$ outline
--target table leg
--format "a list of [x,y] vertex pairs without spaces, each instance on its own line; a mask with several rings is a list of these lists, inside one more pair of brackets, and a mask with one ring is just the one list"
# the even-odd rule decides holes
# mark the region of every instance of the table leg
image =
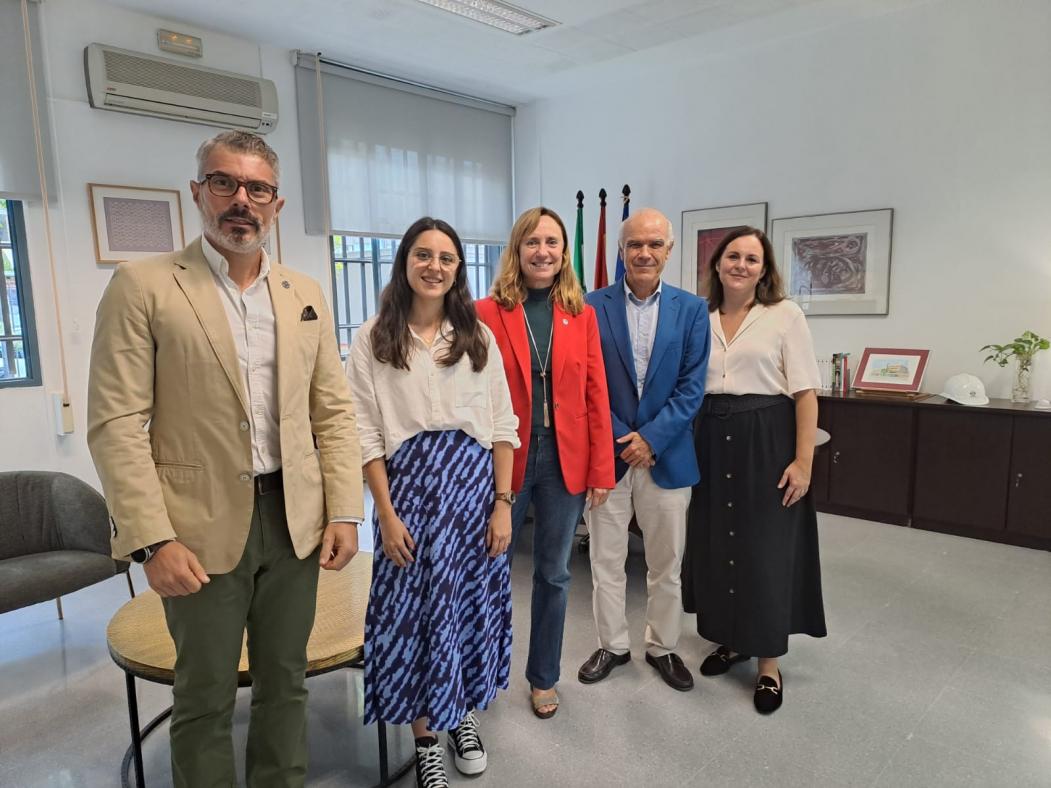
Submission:
[[136,692],[134,677],[131,673],[126,672],[126,689],[135,768],[137,788],[144,788],[145,785],[140,731]]
[[[136,758],[136,752],[141,760],[141,743],[172,714],[172,707],[168,707],[146,725],[142,730],[140,734],[138,745],[134,742],[128,747],[123,759],[121,769],[121,788],[131,788],[131,783],[129,779],[129,772],[132,763]],[[141,788],[141,782],[135,788]]]
[[415,765],[415,750],[413,747],[413,754],[403,763],[398,766],[392,775],[390,772],[388,750],[387,728],[384,722],[377,720],[377,727],[379,746],[380,782],[377,788],[387,788],[395,784],[407,774],[412,771]]
[[389,784],[389,769],[386,727],[384,721],[377,721],[377,728],[379,743],[379,757],[380,779],[380,785],[385,786]]

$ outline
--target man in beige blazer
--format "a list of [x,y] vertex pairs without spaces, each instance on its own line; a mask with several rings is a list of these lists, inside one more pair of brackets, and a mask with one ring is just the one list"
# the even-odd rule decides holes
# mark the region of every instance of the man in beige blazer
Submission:
[[253,687],[245,773],[250,786],[302,786],[306,771],[305,691],[306,645],[314,619],[318,567],[339,571],[357,553],[357,526],[363,518],[361,462],[355,418],[326,301],[317,281],[270,260],[262,246],[285,199],[278,197],[278,158],[261,138],[245,132],[225,132],[205,142],[197,152],[198,177],[189,184],[202,221],[203,235],[183,250],[118,266],[98,308],[89,382],[88,443],[103,486],[111,516],[113,555],[142,562],[151,587],[161,596],[177,653],[170,736],[174,785],[195,788],[236,784],[231,729],[242,637],[246,628]]

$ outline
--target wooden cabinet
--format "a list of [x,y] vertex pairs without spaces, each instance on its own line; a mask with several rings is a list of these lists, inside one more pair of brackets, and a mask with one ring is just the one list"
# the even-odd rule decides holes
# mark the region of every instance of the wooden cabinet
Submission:
[[829,503],[835,506],[870,512],[877,519],[904,524],[908,519],[913,450],[913,414],[910,409],[884,405],[842,401],[833,409],[830,432]]
[[932,525],[940,523],[994,531],[1003,530],[1007,503],[1007,479],[1010,462],[1013,419],[1008,415],[924,409],[918,413],[916,472],[916,488],[913,516]]
[[[812,470],[811,487],[810,493],[817,508],[821,511],[828,500],[828,484],[830,460],[831,439],[828,444],[818,446],[815,452]],[[831,407],[823,399],[819,404],[818,426],[831,434]]]
[[819,424],[831,434],[831,441],[821,450],[820,465],[815,457],[815,505],[825,511],[897,524],[907,524],[909,512],[913,451],[913,411],[896,405],[827,397],[821,399],[819,406]]
[[1010,533],[1051,541],[1051,418],[1038,418],[1015,416],[1014,421],[1012,456],[1008,485],[1008,506],[1006,530]]
[[997,399],[984,407],[968,407],[946,402],[938,396],[919,401],[899,400],[880,401],[852,394],[820,396],[819,424],[831,434],[831,440],[815,457],[812,487],[815,505],[821,511],[1051,550],[1051,413]]

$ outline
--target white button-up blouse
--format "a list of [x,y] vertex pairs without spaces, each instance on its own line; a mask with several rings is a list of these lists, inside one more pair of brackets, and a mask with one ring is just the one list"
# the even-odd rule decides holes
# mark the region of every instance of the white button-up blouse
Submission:
[[362,325],[354,337],[346,363],[346,369],[356,409],[363,464],[381,457],[390,458],[406,440],[423,431],[462,430],[488,449],[496,442],[509,442],[516,449],[520,444],[517,434],[518,419],[513,410],[500,352],[491,330],[481,323],[488,340],[488,356],[486,367],[474,373],[467,353],[452,367],[441,366],[438,362],[448,350],[453,327],[446,321],[430,347],[411,331],[412,349],[408,371],[377,361],[372,350],[371,333],[376,319],[372,318]]
[[796,303],[787,299],[770,306],[755,304],[731,340],[726,341],[718,311],[713,311],[710,316],[712,339],[706,382],[706,394],[761,394],[790,396],[801,391],[820,388],[820,376],[805,315]]

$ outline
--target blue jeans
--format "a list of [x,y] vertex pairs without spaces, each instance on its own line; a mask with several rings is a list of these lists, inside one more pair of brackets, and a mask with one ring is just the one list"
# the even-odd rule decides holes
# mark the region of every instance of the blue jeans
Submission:
[[512,541],[510,551],[513,556],[530,501],[534,507],[533,558],[534,568],[531,607],[531,625],[526,677],[532,687],[548,690],[559,681],[564,626],[570,578],[569,565],[574,535],[585,505],[585,493],[572,495],[565,489],[554,437],[543,435],[532,435],[530,443],[523,485],[512,510]]

